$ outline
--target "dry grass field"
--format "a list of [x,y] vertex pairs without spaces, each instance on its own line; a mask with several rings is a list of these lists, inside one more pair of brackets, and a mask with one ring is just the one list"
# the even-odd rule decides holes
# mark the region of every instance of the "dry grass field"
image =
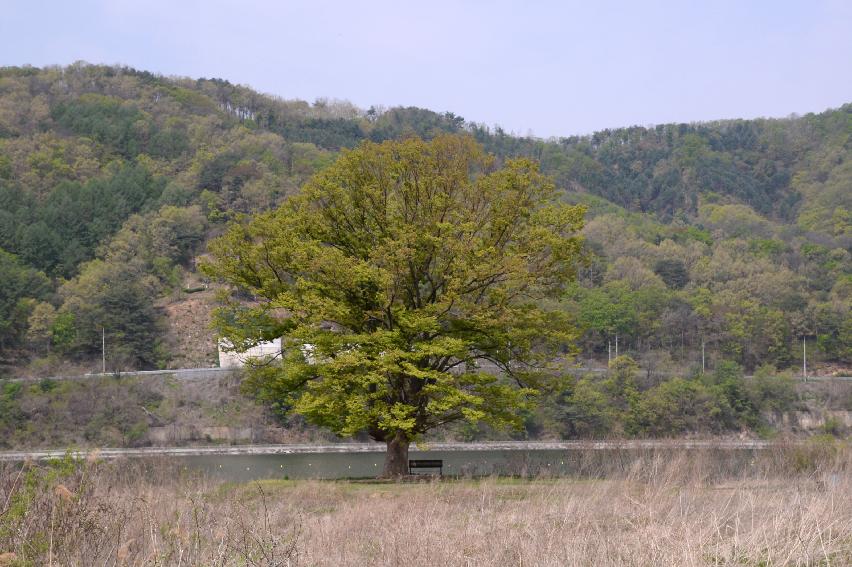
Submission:
[[233,485],[179,475],[164,462],[152,476],[139,463],[69,462],[45,465],[5,466],[0,475],[0,565],[113,566],[183,565],[192,566],[355,565],[563,566],[803,565],[852,566],[852,460],[848,446],[825,442],[805,447],[781,447],[766,452],[741,473],[718,475],[719,468],[703,454],[692,452],[665,459],[653,453],[638,457],[618,472],[563,479],[451,479],[415,482],[269,481]]

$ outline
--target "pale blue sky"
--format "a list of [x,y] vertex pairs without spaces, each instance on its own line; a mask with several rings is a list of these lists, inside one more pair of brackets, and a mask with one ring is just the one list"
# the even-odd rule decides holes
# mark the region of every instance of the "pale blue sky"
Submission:
[[408,105],[452,111],[471,120],[540,136],[567,135],[618,126],[740,117],[777,116],[818,111],[852,101],[852,0],[768,1],[563,1],[354,1],[318,0],[307,2],[249,0],[0,0],[0,65],[68,64],[77,60],[123,64],[168,75],[219,77],[287,98],[345,98],[362,107]]

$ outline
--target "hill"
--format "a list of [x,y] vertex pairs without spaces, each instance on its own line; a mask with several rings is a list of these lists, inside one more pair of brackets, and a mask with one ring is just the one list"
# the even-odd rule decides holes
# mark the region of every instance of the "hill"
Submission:
[[701,367],[714,368],[727,359],[751,370],[767,363],[781,369],[800,364],[801,338],[807,338],[810,358],[829,369],[852,365],[852,259],[852,104],[818,114],[784,119],[736,120],[626,128],[551,140],[520,137],[455,116],[417,108],[359,109],[343,101],[284,101],[220,79],[170,78],[128,68],[77,64],[66,68],[0,68],[0,361],[8,373],[45,373],[66,366],[99,365],[103,332],[110,369],[143,369],[214,363],[215,342],[203,326],[213,293],[193,269],[207,242],[231,220],[276,206],[342,150],[366,140],[379,141],[413,135],[428,138],[443,132],[469,133],[499,158],[522,155],[538,159],[544,172],[555,177],[564,199],[589,205],[586,235],[591,261],[564,302],[584,331],[579,345],[584,357],[604,359],[614,346],[637,359],[650,387],[668,374]]

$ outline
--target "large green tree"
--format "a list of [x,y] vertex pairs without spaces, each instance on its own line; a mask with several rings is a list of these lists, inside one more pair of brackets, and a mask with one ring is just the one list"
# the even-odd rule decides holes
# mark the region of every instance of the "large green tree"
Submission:
[[565,313],[543,309],[544,299],[560,295],[574,276],[580,256],[584,208],[557,203],[553,184],[529,159],[508,160],[501,166],[470,137],[445,135],[426,142],[413,138],[398,142],[364,143],[308,182],[299,193],[276,210],[231,226],[227,233],[211,245],[213,259],[204,269],[231,285],[234,292],[216,317],[221,333],[239,349],[283,335],[281,358],[252,368],[248,383],[261,397],[345,436],[364,432],[388,445],[384,475],[393,476],[408,473],[408,443],[430,430],[452,421],[486,422],[496,426],[520,425],[520,410],[549,373],[549,360],[574,339],[574,329]]

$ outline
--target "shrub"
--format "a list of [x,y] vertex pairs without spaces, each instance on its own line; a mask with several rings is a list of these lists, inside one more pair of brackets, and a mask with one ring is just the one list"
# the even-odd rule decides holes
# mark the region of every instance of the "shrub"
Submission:
[[641,401],[641,418],[645,431],[651,435],[664,436],[707,430],[717,431],[726,425],[726,417],[731,411],[726,399],[716,390],[709,388],[700,382],[677,378],[664,382],[647,392]]
[[809,473],[824,469],[831,469],[843,452],[843,443],[830,435],[818,435],[809,439],[804,443],[795,446],[791,458],[794,471],[801,473]]
[[827,416],[821,428],[822,432],[826,435],[830,435],[835,437],[839,437],[843,436],[845,428],[842,422],[836,416]]

